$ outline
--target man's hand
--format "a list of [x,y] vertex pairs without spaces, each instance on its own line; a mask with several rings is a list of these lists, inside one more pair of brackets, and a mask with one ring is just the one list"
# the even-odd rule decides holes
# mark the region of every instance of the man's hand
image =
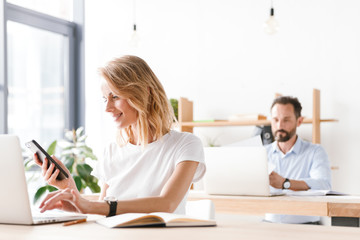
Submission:
[[271,186],[278,189],[282,189],[283,187],[283,183],[285,180],[285,178],[281,176],[277,173],[273,171],[272,171],[270,175],[269,176],[269,181]]
[[[273,171],[269,176],[269,181],[271,186],[278,189],[282,189],[285,178],[281,176],[277,173]],[[291,183],[291,185],[290,190],[297,191],[302,190],[304,191],[309,189],[309,187],[306,183],[305,181],[299,180],[290,179]]]

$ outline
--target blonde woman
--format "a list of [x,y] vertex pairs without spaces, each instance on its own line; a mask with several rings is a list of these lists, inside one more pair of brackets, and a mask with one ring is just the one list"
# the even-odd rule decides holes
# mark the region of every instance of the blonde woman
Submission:
[[[171,129],[175,118],[171,106],[161,83],[144,60],[135,56],[124,56],[111,61],[104,67],[100,68],[100,74],[103,79],[101,89],[106,107],[106,112],[110,113],[114,120],[118,129],[118,139],[106,148],[104,156],[92,173],[104,182],[99,201],[91,201],[83,198],[77,190],[73,178],[57,181],[58,169],[53,174],[54,164],[47,168],[47,160],[42,165],[35,156],[36,163],[42,167],[43,175],[48,183],[59,188],[56,192],[49,193],[40,205],[42,212],[52,209],[59,209],[67,211],[74,211],[89,214],[99,214],[109,216],[130,212],[173,212],[181,214],[185,214],[185,202],[191,183],[200,180],[205,172],[204,155],[201,141],[195,136],[189,133],[181,133]],[[54,159],[66,169],[62,162]]]

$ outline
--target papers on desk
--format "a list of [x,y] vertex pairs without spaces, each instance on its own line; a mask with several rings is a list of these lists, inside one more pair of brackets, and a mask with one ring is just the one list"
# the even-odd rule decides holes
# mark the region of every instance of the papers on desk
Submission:
[[347,194],[331,190],[315,190],[309,189],[311,190],[303,191],[298,191],[284,190],[285,195],[290,196],[342,196],[347,195]]

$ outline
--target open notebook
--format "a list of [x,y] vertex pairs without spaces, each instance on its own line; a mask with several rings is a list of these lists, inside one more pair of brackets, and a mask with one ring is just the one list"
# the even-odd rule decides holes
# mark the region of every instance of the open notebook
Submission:
[[216,226],[216,221],[212,219],[202,219],[189,216],[162,212],[148,213],[127,213],[114,216],[113,217],[103,218],[96,221],[97,223],[110,228],[119,227],[150,227],[148,226],[157,227],[190,227],[201,226]]
[[39,224],[70,221],[70,220],[85,219],[86,215],[67,213],[59,212],[55,211],[42,213],[38,212],[36,217],[32,216],[35,215],[31,209],[26,181],[21,147],[17,136],[9,135],[0,135],[0,182],[3,183],[0,193],[0,223],[13,224],[22,224],[26,225]]

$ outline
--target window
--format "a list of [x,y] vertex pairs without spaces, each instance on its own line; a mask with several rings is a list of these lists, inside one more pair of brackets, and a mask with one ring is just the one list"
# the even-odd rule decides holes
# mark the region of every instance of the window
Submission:
[[[46,146],[56,139],[62,138],[65,129],[72,129],[84,124],[81,119],[83,119],[83,83],[81,48],[82,31],[80,25],[82,21],[71,22],[57,17],[62,17],[53,10],[60,9],[62,13],[67,13],[67,18],[72,19],[73,5],[72,0],[43,1],[37,0],[9,0],[10,3],[0,0],[4,10],[0,14],[3,28],[0,32],[2,38],[0,50],[4,51],[2,62],[0,60],[0,69],[4,69],[4,73],[0,77],[0,98],[3,103],[0,107],[0,115],[1,119],[0,133],[8,133],[18,135],[23,142],[33,139]],[[78,16],[83,16],[83,0],[74,0],[75,12]],[[57,16],[52,16],[12,4],[13,3],[28,7]],[[51,2],[55,8],[46,3],[42,4],[42,2]],[[42,5],[42,9],[38,9],[36,5]],[[62,6],[62,8],[55,7]]]
[[70,21],[74,20],[73,19],[73,1],[71,0],[18,0],[7,0],[8,2],[19,6],[37,11],[43,13]]
[[19,135],[23,140],[39,139],[47,142],[61,137],[65,126],[65,92],[64,94],[65,83],[68,82],[68,54],[69,50],[68,43],[68,37],[63,35],[47,31],[10,21],[8,21],[7,28],[7,62],[8,84],[8,132],[14,134]]

